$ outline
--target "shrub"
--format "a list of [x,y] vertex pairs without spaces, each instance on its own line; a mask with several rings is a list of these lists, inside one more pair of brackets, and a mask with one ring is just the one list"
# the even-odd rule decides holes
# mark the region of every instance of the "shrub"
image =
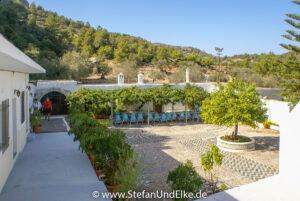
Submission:
[[279,125],[275,123],[270,121],[271,120],[268,120],[264,122],[263,123],[264,128],[265,128],[269,129],[271,125],[272,126],[277,126],[278,128]]
[[[188,160],[185,164],[179,164],[179,166],[173,170],[169,172],[167,180],[167,184],[169,184],[171,188],[172,191],[178,191],[176,190],[184,191],[187,193],[193,193],[194,195],[198,192],[201,187],[203,183],[201,179],[198,175],[191,161]],[[175,198],[172,200],[179,201],[185,201],[189,199],[185,198]]]
[[208,182],[210,189],[214,193],[216,190],[217,185],[218,181],[218,178],[216,174],[216,166],[221,166],[222,162],[224,156],[220,153],[219,152],[219,148],[215,145],[214,144],[210,147],[212,148],[205,153],[207,154],[201,154],[201,166],[203,169],[208,175]]
[[[213,82],[218,82],[218,73],[215,73],[213,74],[208,77],[208,81]],[[220,73],[220,82],[228,82],[229,79],[228,76],[223,73]]]

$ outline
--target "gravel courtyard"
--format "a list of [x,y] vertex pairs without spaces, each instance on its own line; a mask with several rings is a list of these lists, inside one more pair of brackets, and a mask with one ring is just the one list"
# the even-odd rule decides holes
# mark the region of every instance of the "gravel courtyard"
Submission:
[[[149,192],[159,190],[169,191],[170,190],[166,182],[168,172],[176,167],[179,162],[184,162],[188,159],[192,161],[197,171],[201,177],[206,178],[205,174],[201,168],[201,154],[210,148],[211,144],[216,144],[216,138],[217,136],[231,133],[233,128],[219,127],[208,124],[177,124],[172,124],[156,126],[122,126],[118,128],[124,131],[127,135],[127,140],[134,145],[136,151],[145,154],[144,162],[145,166],[143,172],[144,177],[142,181],[143,185],[139,188]],[[256,141],[256,150],[251,152],[243,153],[234,153],[222,152],[224,155],[223,164],[218,170],[219,181],[226,184],[230,188],[242,185],[267,177],[274,175],[278,173],[279,141],[279,132],[260,128],[254,129],[248,126],[239,125],[239,134],[254,138]]]

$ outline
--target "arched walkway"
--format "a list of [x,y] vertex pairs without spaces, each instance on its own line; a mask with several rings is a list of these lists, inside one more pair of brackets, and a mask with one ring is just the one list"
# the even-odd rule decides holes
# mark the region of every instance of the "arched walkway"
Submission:
[[65,95],[61,93],[56,91],[52,91],[44,95],[40,100],[41,104],[42,103],[46,100],[47,97],[50,98],[50,99],[52,103],[52,110],[51,114],[54,115],[63,115],[67,114],[67,108],[66,97]]

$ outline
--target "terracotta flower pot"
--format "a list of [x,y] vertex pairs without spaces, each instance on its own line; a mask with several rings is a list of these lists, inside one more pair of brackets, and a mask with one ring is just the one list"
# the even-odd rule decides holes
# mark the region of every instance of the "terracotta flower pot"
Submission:
[[103,175],[102,171],[100,170],[95,170],[96,174],[98,177],[102,175]]
[[106,186],[107,190],[111,193],[119,191],[117,190],[122,186],[120,185],[107,185],[106,183]]
[[96,119],[100,118],[99,117],[99,115],[97,114],[93,114],[93,117]]
[[107,119],[107,115],[106,114],[102,114],[102,119]]
[[41,124],[40,126],[33,127],[33,132],[36,133],[41,133],[42,129],[42,128]]
[[265,130],[266,129],[269,129],[271,127],[268,125],[264,125]]

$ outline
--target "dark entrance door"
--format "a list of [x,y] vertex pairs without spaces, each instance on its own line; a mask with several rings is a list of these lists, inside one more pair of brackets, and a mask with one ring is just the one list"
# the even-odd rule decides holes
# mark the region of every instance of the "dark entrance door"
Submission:
[[50,92],[42,97],[41,102],[42,104],[46,99],[47,97],[51,100],[52,104],[52,110],[51,115],[63,115],[67,114],[67,109],[66,96],[64,94],[57,92]]

